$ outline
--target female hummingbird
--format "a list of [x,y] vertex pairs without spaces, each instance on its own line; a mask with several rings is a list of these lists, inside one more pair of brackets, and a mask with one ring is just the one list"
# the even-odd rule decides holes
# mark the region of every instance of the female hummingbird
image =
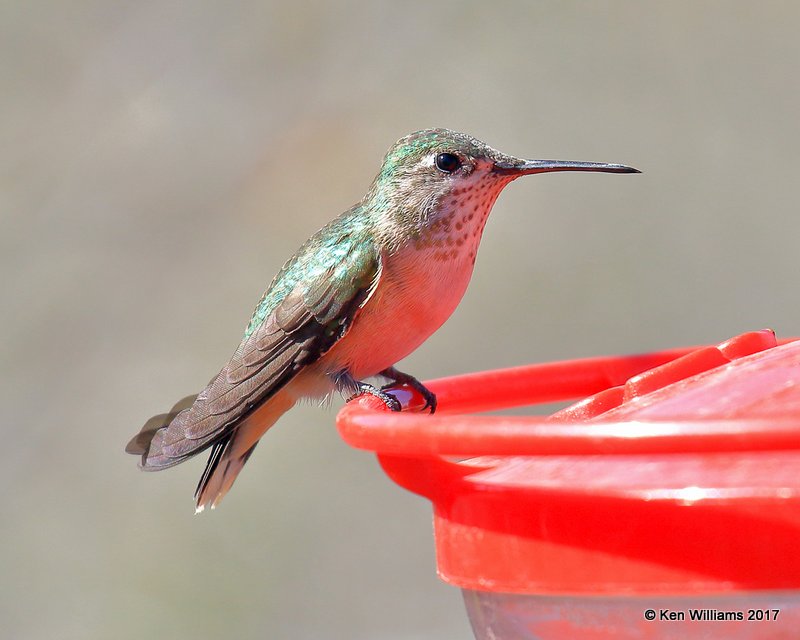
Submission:
[[445,129],[427,129],[401,138],[386,154],[381,169],[363,199],[317,232],[285,263],[257,305],[242,340],[231,359],[200,393],[180,400],[169,413],[151,418],[130,442],[125,451],[141,456],[141,469],[155,472],[176,465],[211,447],[211,453],[195,494],[197,511],[216,506],[226,494],[264,433],[301,398],[322,398],[337,390],[349,396],[366,392],[380,398],[391,410],[400,411],[400,402],[384,387],[378,388],[362,381],[377,374],[420,391],[432,413],[436,408],[436,397],[417,380],[392,366],[415,350],[449,318],[461,299],[469,282],[486,220],[499,193],[510,182],[523,175],[560,171],[639,173],[635,168],[616,164],[544,160],[524,160],[508,156],[467,135]]

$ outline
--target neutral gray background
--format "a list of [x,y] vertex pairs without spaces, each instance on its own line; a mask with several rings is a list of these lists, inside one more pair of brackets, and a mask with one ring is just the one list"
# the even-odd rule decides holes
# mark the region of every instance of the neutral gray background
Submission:
[[4,637],[39,639],[175,638],[387,639],[471,637],[459,592],[436,579],[429,504],[389,483],[370,454],[349,449],[336,435],[333,408],[299,407],[270,432],[221,509],[195,518],[190,495],[204,463],[198,460],[162,474],[142,475],[121,448],[146,418],[203,385],[233,351],[260,292],[296,245],[363,195],[390,143],[409,131],[436,125],[464,130],[516,156],[626,162],[645,171],[641,176],[560,174],[520,179],[501,196],[487,227],[472,286],[452,320],[402,366],[422,379],[531,362],[719,341],[742,331],[773,326],[782,336],[799,333],[797,279],[799,128],[800,5],[783,2],[318,2],[97,2],[1,2],[0,7],[0,263],[2,267],[2,448],[0,452],[0,619]]

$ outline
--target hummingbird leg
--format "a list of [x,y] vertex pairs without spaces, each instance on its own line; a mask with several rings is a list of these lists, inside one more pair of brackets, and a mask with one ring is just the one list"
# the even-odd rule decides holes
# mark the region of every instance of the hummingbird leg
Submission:
[[[423,410],[430,408],[430,414],[435,413],[437,406],[437,396],[413,376],[400,371],[392,366],[381,371],[379,375],[383,376],[392,380],[396,383],[410,387],[422,395],[425,401],[425,405],[423,406]],[[381,386],[381,392],[394,385],[392,384]]]

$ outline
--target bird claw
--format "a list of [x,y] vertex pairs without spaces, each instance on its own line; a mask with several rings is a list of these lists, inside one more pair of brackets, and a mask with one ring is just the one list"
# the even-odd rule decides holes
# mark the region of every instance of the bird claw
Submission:
[[381,375],[394,380],[394,383],[388,384],[381,387],[381,392],[399,383],[407,386],[419,393],[425,401],[422,411],[429,409],[431,414],[435,413],[438,404],[436,395],[412,375],[401,372],[393,367],[391,367],[381,372]]

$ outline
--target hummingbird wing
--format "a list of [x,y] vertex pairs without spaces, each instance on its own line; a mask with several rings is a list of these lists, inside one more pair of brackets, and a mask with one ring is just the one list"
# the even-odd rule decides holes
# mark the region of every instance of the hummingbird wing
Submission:
[[175,465],[231,435],[240,421],[284,386],[302,369],[316,361],[347,333],[355,317],[374,289],[381,273],[380,254],[372,242],[362,234],[343,231],[332,235],[324,229],[305,244],[298,255],[287,263],[275,279],[257,307],[243,340],[230,360],[188,407],[191,397],[184,399],[170,413],[150,419],[125,450],[142,456],[141,467],[146,470],[158,470]]

